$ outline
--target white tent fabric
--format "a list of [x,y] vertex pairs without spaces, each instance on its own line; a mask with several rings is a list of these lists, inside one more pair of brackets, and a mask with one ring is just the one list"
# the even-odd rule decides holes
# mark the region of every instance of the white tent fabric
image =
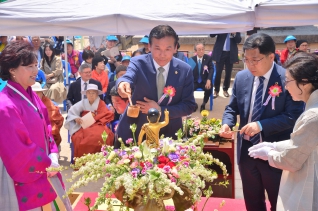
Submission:
[[226,0],[222,1],[202,0],[198,1],[188,0],[161,0],[157,1],[147,0],[119,0],[115,1],[95,0],[56,0],[52,1],[34,0],[9,0],[0,4],[0,24],[1,34],[6,35],[41,35],[45,36],[58,35],[104,35],[109,34],[124,35],[149,34],[150,30],[157,25],[166,24],[172,26],[179,35],[186,34],[200,34],[221,33],[237,31],[246,31],[252,29],[254,25],[254,11],[247,7],[246,0]]
[[255,27],[264,27],[287,26],[318,25],[318,0],[254,0],[251,6],[255,6]]

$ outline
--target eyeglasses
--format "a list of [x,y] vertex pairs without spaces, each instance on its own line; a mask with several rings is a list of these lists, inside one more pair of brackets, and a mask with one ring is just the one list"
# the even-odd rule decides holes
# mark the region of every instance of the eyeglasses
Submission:
[[296,81],[294,80],[288,80],[290,81],[286,80],[285,81],[285,87],[289,82]]
[[85,72],[81,72],[84,74],[91,74],[92,72],[93,71],[89,71]]
[[256,65],[257,65],[259,61],[263,60],[265,57],[264,55],[264,57],[258,60],[250,60],[243,58],[243,62],[247,64]]

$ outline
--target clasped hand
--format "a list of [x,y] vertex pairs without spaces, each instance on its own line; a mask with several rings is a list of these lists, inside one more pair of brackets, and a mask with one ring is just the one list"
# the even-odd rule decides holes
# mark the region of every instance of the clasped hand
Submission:
[[268,161],[268,154],[271,150],[275,150],[276,148],[276,142],[273,143],[269,142],[263,142],[258,144],[257,144],[253,146],[248,149],[249,153],[249,156],[255,158],[253,159],[258,158],[266,161],[267,159]]
[[156,102],[145,97],[144,98],[145,102],[143,101],[136,101],[136,105],[140,107],[140,111],[145,114],[147,114],[149,109],[152,108],[157,108],[155,109],[160,110],[160,108],[158,104]]

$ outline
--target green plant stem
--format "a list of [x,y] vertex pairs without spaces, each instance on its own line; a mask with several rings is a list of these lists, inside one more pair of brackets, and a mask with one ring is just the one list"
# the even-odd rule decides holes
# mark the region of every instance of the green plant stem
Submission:
[[203,211],[207,203],[210,198],[211,197],[207,197],[207,198],[201,211]]

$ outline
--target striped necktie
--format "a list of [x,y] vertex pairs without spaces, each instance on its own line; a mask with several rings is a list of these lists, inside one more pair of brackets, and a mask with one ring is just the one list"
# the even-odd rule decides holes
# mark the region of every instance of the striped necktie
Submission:
[[[88,90],[87,89],[87,82],[85,82],[84,85],[84,91]],[[88,98],[87,97],[86,93],[84,96],[84,99]]]
[[158,100],[160,99],[163,93],[163,90],[165,85],[165,81],[163,73],[166,70],[162,67],[159,67],[158,70],[159,72],[157,82],[157,90]]
[[[262,98],[264,83],[264,79],[266,79],[262,76],[260,76],[259,79],[259,85],[256,92],[255,98],[252,115],[251,122],[255,122],[259,120],[261,115],[262,105]],[[254,145],[260,142],[260,133],[259,133],[250,138],[250,140],[252,143]]]
[[199,73],[198,78],[198,83],[201,83],[202,82],[201,73],[201,65],[202,67],[201,59],[199,59],[198,64],[198,75]]

